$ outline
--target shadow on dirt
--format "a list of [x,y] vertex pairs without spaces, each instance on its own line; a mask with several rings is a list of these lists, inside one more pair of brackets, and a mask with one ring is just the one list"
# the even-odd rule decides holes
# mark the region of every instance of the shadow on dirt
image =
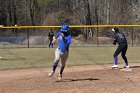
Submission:
[[101,79],[91,78],[86,78],[82,79],[64,79],[60,81],[55,81],[58,82],[69,82],[82,81],[91,81],[95,80],[99,80]]
[[130,66],[130,68],[140,68],[140,66]]

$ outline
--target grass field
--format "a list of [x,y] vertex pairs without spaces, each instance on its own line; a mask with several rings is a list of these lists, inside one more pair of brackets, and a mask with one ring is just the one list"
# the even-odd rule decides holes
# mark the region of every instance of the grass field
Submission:
[[[4,58],[0,60],[0,70],[21,69],[34,68],[42,68],[51,67],[54,59],[54,54],[55,48],[19,48],[12,48],[10,49],[0,49],[0,56]],[[113,54],[116,48],[117,47],[71,47],[70,49],[69,58],[67,62],[67,66],[80,65],[87,65],[104,64],[113,64]],[[127,56],[130,64],[140,62],[140,56],[139,58],[140,51],[140,47],[129,47],[128,49]],[[123,61],[120,55],[119,56],[119,63],[123,63]]]

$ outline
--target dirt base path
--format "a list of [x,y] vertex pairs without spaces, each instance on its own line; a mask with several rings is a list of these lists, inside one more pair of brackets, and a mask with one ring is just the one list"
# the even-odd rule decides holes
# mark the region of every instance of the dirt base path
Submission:
[[65,72],[64,70],[63,80],[61,81],[57,81],[57,77],[58,69],[57,69],[56,73],[52,78],[48,77],[48,73],[50,70],[50,68],[31,69],[23,70],[14,70],[4,71],[0,71],[0,93],[140,93],[140,64],[131,64],[131,68],[127,70],[123,69],[112,69],[111,70],[110,65],[104,65],[82,66],[78,66],[66,67]]

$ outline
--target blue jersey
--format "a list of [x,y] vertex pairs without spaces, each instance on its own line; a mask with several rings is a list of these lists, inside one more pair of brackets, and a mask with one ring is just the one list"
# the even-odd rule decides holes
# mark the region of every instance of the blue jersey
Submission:
[[62,51],[67,51],[68,52],[69,51],[69,47],[71,43],[71,35],[69,34],[68,33],[65,37],[66,42],[63,41],[61,34],[63,32],[59,32],[55,37],[57,39],[58,37],[59,40],[58,49]]

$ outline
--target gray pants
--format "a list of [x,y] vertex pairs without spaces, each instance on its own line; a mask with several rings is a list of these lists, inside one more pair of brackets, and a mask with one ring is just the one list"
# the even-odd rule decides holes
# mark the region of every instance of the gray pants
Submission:
[[61,67],[65,67],[65,64],[68,58],[69,53],[65,51],[63,52],[57,48],[55,51],[55,58],[54,62],[57,63],[60,61],[61,58],[61,64],[60,65]]

